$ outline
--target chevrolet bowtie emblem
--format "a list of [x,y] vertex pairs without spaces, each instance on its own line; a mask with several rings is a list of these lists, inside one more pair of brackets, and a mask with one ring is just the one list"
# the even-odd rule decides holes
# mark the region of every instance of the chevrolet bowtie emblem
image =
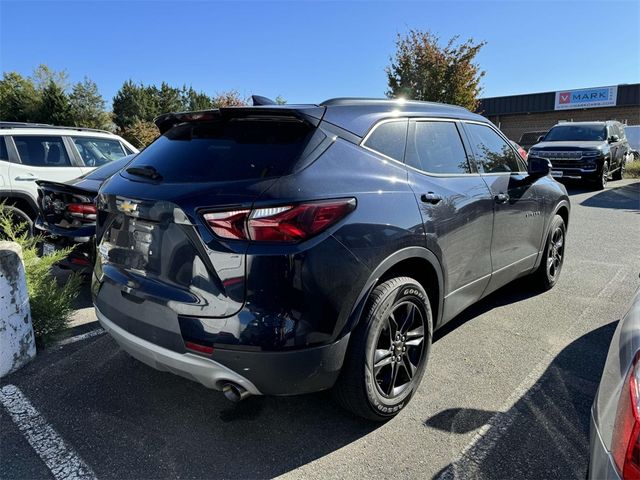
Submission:
[[119,211],[130,214],[137,211],[138,204],[132,202],[128,200],[122,200],[117,202],[117,207]]

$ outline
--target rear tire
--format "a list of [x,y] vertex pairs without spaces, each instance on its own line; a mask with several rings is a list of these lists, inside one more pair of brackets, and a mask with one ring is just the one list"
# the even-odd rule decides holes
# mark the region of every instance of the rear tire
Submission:
[[546,291],[554,287],[557,282],[560,275],[564,260],[566,243],[566,226],[563,218],[559,215],[555,215],[552,221],[548,231],[545,248],[541,262],[538,268],[532,276],[533,286],[542,291]]
[[364,314],[352,335],[340,376],[333,390],[334,396],[339,404],[356,415],[374,421],[386,421],[398,414],[408,403],[419,385],[427,364],[432,340],[433,322],[429,299],[422,286],[414,279],[407,277],[396,277],[380,284],[371,293]]

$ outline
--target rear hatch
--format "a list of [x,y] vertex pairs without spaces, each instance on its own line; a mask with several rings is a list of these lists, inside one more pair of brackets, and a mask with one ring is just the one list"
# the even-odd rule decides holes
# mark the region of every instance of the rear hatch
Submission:
[[62,236],[87,237],[93,236],[95,232],[96,216],[95,198],[101,185],[106,179],[121,170],[134,156],[127,156],[112,162],[76,179],[62,183],[40,180],[36,181],[38,188],[38,197],[39,217],[37,221],[38,227],[47,231],[51,234]]
[[222,318],[238,313],[244,303],[247,242],[223,240],[214,235],[203,219],[203,214],[212,211],[231,211],[251,208],[255,200],[281,176],[289,174],[318,142],[318,107],[311,110],[244,108],[170,117],[163,116],[158,123],[165,132],[162,136],[138,155],[128,167],[105,183],[98,198],[98,260],[95,268],[94,301],[100,312],[132,333],[173,349],[175,340],[167,340],[166,332],[179,333],[178,320],[183,316]]

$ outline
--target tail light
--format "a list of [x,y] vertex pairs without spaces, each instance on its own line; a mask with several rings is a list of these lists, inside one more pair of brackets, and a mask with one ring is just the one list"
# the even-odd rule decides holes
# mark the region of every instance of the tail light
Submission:
[[204,219],[214,233],[221,238],[247,240],[262,242],[296,243],[312,237],[339,221],[356,208],[356,202],[354,198],[313,202],[307,202],[302,204],[263,208],[206,213]]
[[81,221],[92,222],[96,221],[96,217],[97,211],[96,205],[92,203],[72,203],[67,205],[66,209],[72,217],[80,219]]
[[640,351],[635,357],[622,389],[617,409],[612,438],[611,453],[618,470],[624,480],[640,479]]

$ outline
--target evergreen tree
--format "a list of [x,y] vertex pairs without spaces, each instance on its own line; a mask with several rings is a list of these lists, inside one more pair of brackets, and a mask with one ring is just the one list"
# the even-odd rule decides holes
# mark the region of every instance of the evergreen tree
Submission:
[[51,79],[48,85],[46,85],[42,91],[41,101],[38,110],[37,121],[44,123],[49,123],[55,125],[67,126],[73,123],[70,105],[68,97],[61,87]]
[[99,93],[97,85],[92,81],[86,77],[83,81],[75,84],[70,95],[69,100],[72,119],[72,124],[75,126],[102,129],[107,129],[110,125],[110,120],[109,116],[105,111],[105,101]]

